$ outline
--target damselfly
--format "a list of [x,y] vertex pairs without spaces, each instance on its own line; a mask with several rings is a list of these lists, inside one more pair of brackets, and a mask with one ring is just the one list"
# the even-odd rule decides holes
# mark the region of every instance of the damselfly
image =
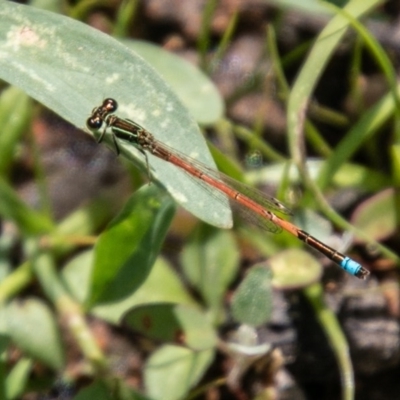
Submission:
[[290,214],[289,210],[279,201],[255,189],[249,187],[189,157],[184,155],[155,139],[151,133],[133,121],[117,117],[114,113],[117,109],[118,105],[114,99],[109,98],[104,100],[101,106],[95,108],[87,121],[88,128],[94,132],[103,128],[98,141],[102,141],[107,129],[110,129],[117,153],[119,153],[118,140],[126,141],[134,145],[145,157],[148,167],[147,152],[161,159],[171,163],[183,170],[209,189],[216,191],[226,197],[254,221],[258,222],[264,228],[272,232],[277,232],[283,229],[317,250],[333,261],[350,274],[363,279],[369,275],[369,271],[355,261],[325,244],[293,224],[281,218],[274,213]]

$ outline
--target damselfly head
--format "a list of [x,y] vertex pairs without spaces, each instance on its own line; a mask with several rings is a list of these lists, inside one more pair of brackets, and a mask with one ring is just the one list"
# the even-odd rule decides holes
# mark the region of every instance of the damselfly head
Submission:
[[116,100],[111,98],[106,98],[103,102],[102,106],[103,110],[107,112],[107,113],[111,113],[116,111],[118,107],[118,104]]
[[97,114],[94,115],[87,119],[86,123],[87,127],[91,130],[97,130],[101,128],[103,123],[103,119]]

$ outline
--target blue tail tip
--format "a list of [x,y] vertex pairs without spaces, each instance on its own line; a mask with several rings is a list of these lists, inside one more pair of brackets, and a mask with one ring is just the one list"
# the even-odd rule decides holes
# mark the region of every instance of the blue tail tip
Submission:
[[369,271],[363,267],[357,262],[348,257],[346,257],[341,261],[340,265],[344,270],[352,275],[363,279],[367,277],[369,275]]

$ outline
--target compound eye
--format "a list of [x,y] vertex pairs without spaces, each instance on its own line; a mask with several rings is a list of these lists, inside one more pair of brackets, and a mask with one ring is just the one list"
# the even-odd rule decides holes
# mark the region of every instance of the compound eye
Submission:
[[96,130],[100,129],[103,123],[103,121],[99,116],[95,116],[87,119],[86,123],[87,127],[91,130]]
[[118,104],[116,100],[111,98],[108,98],[103,101],[103,106],[102,104],[103,109],[107,110],[108,113],[114,112],[118,108]]

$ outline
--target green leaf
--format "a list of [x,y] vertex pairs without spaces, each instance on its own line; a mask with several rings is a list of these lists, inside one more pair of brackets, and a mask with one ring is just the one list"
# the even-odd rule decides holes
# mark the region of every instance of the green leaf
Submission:
[[141,286],[133,293],[128,297],[120,301],[97,306],[92,310],[94,314],[110,322],[115,323],[119,322],[121,316],[133,307],[141,305],[164,302],[173,303],[195,305],[195,301],[191,298],[186,289],[183,285],[181,279],[175,271],[172,266],[168,265],[165,261],[159,258],[151,270],[150,274]]
[[91,250],[85,251],[72,258],[64,267],[61,272],[62,279],[71,294],[82,304],[87,300],[90,292],[90,287],[94,255],[94,251],[92,248]]
[[231,232],[218,230],[208,226],[201,225],[194,233],[190,240],[183,250],[181,258],[182,266],[191,284],[197,288],[200,292],[209,306],[217,313],[220,311],[222,304],[222,299],[228,286],[237,273],[239,261],[239,255],[236,243]]
[[241,323],[255,327],[260,326],[268,322],[271,316],[272,310],[272,287],[271,283],[272,277],[271,271],[261,264],[252,268],[241,283],[233,296],[231,307],[233,316],[235,320]]
[[[86,25],[63,16],[11,2],[2,1],[0,11],[0,78],[17,86],[68,121],[80,128],[85,130],[86,121],[94,107],[98,105],[104,97],[113,97],[119,102],[118,114],[123,118],[127,117],[140,124],[162,142],[215,168],[215,166],[197,126],[171,89],[143,59],[116,40]],[[221,227],[232,226],[231,213],[228,202],[216,202],[212,195],[194,182],[192,178],[172,165],[149,154],[151,172],[167,189],[176,200],[189,211],[208,222]],[[143,155],[135,149],[132,144],[120,141],[121,152],[128,159],[144,167]],[[105,141],[114,148],[110,135],[106,135]]]
[[0,143],[0,174],[4,174],[7,170],[14,155],[16,144],[21,136],[25,131],[30,120],[32,107],[31,101],[25,93],[14,87],[9,87],[2,92],[0,99],[0,124],[1,128]]
[[351,220],[352,224],[373,239],[380,241],[386,239],[397,231],[397,221],[398,207],[396,204],[396,195],[394,189],[387,189],[373,196],[358,206],[353,215]]
[[48,217],[33,210],[23,203],[13,189],[7,184],[5,180],[0,177],[0,214],[6,219],[14,221],[18,227],[22,230],[25,235],[49,232],[52,228],[52,224]]
[[125,40],[123,43],[145,59],[162,77],[173,89],[179,98],[198,123],[206,124],[210,124],[215,122],[222,117],[224,110],[224,105],[220,94],[212,81],[199,69],[182,58],[175,55],[151,43],[136,40],[132,41]]
[[33,362],[31,359],[21,358],[12,369],[8,375],[6,382],[6,399],[8,400],[17,399],[21,398],[27,383],[29,379],[29,376],[32,370]]
[[60,370],[64,365],[64,354],[58,329],[53,315],[48,306],[39,300],[29,299],[23,302],[13,302],[8,305],[6,309],[6,318],[8,334],[16,345],[22,350],[34,358],[41,361],[55,370]]
[[210,350],[200,352],[181,347],[169,345],[165,345],[151,355],[146,365],[144,373],[146,392],[153,400],[176,400],[181,398],[199,381],[214,358],[214,352]]
[[175,207],[170,197],[154,185],[147,185],[134,194],[120,214],[113,220],[108,228],[99,238],[95,248],[95,255],[92,279],[92,287],[89,304],[113,302],[127,297],[139,287],[147,277],[151,268],[155,261],[174,213]]
[[273,286],[282,289],[296,289],[305,287],[320,280],[322,273],[321,264],[309,253],[300,249],[291,249],[280,252],[269,260],[273,274]]
[[171,304],[153,304],[136,308],[127,313],[124,318],[124,322],[133,329],[153,339],[161,341],[174,343],[187,346],[194,350],[205,350],[215,347],[216,343],[216,337],[215,332],[210,322],[204,314],[196,308],[187,305]]

